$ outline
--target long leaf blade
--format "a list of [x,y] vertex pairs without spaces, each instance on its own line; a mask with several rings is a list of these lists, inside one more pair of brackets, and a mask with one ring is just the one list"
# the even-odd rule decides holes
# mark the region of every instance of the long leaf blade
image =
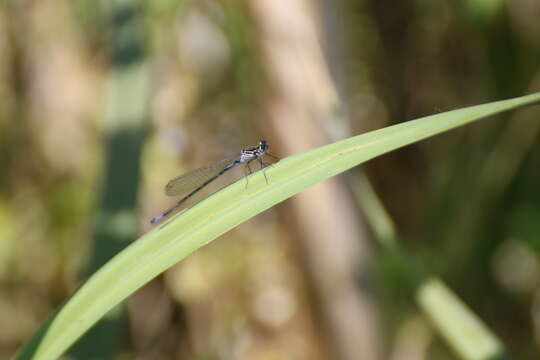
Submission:
[[532,105],[540,102],[540,92],[526,96],[465,108],[422,118],[360,135],[289,157],[266,169],[267,183],[260,172],[251,175],[247,190],[243,181],[235,183],[188,210],[176,216],[144,235],[114,258],[97,272],[83,285],[54,317],[40,339],[33,338],[27,347],[21,350],[16,358],[56,359],[101,317],[115,306],[153,278],[199,248],[235,226],[312,185],[385,153],[482,118],[527,105]]

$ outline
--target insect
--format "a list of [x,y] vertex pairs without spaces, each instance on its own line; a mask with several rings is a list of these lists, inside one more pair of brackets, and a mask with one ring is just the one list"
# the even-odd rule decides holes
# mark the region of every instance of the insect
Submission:
[[[231,169],[244,162],[247,171],[251,172],[250,163],[257,160],[263,169],[267,164],[261,158],[266,155],[276,159],[276,157],[268,153],[269,147],[267,141],[261,140],[257,146],[242,149],[239,155],[231,158],[224,159],[218,162],[195,169],[169,181],[165,187],[165,193],[169,196],[177,196],[182,194],[186,194],[173,206],[151,220],[152,224],[157,223],[167,216],[192,196],[212,182]],[[266,179],[266,174],[263,173]]]

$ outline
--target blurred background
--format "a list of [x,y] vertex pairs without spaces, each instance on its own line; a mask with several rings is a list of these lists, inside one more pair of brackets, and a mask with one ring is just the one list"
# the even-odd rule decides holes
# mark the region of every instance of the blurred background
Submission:
[[[149,220],[176,201],[163,194],[164,183],[181,173],[268,139],[274,154],[283,157],[346,137],[431,114],[540,91],[540,2],[534,0],[393,1],[225,0],[93,1],[87,0],[5,0],[0,3],[0,358],[9,358],[93,271],[150,228]],[[69,352],[74,359],[457,359],[415,304],[414,271],[440,277],[488,325],[515,359],[537,359],[540,355],[540,141],[540,109],[531,108],[485,120],[394,152],[310,189],[237,227],[167,271],[115,309]]]

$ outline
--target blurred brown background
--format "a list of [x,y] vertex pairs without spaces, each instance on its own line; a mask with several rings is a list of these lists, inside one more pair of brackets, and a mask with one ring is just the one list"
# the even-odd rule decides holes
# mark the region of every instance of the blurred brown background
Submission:
[[[178,174],[267,139],[274,154],[283,157],[346,137],[434,113],[520,95],[540,90],[540,3],[536,0],[395,1],[223,0],[178,1],[3,0],[0,7],[0,358],[9,358],[86,277],[150,227],[149,220],[175,201],[163,195],[163,185]],[[239,226],[174,267],[132,296],[72,349],[73,358],[124,359],[457,359],[416,307],[409,273],[382,244],[375,217],[361,215],[371,210],[361,202],[367,186],[358,168],[341,178],[327,181]],[[532,108],[477,123],[375,159],[363,167],[397,229],[396,240],[412,265],[443,279],[503,342],[515,359],[537,359],[540,355],[540,191],[540,110]]]

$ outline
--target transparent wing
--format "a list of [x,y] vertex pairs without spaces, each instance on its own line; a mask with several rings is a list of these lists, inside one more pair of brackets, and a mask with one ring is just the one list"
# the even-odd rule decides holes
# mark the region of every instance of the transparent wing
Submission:
[[169,181],[165,188],[165,194],[169,196],[174,196],[185,195],[197,188],[220,172],[236,160],[234,156],[233,158],[227,158],[213,164],[208,165],[192,170]]

